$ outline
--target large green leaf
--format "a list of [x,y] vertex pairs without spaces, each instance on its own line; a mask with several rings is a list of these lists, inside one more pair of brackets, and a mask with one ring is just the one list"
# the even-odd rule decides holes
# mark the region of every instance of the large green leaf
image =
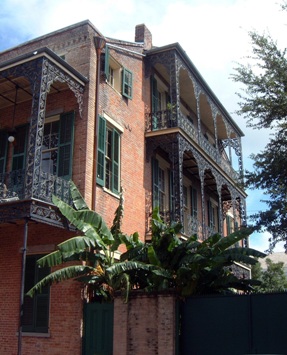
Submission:
[[107,268],[106,271],[110,276],[111,277],[115,277],[120,274],[126,272],[134,270],[141,270],[148,271],[152,272],[156,267],[153,265],[147,264],[142,262],[134,261],[125,261],[123,262],[115,263],[115,264]]
[[58,250],[55,251],[50,253],[37,260],[37,264],[42,267],[49,266],[47,267],[51,267],[59,265],[63,263],[63,258],[61,252]]
[[149,263],[153,265],[160,266],[161,264],[159,259],[152,245],[151,245],[149,246],[148,247],[148,255]]
[[70,181],[70,192],[73,200],[73,204],[74,204],[76,210],[88,210],[89,208],[86,203],[81,194],[76,186],[73,182],[74,181]]
[[224,250],[234,245],[241,240],[249,237],[252,233],[254,230],[254,228],[250,228],[243,228],[239,230],[238,230],[231,234],[225,237],[220,238],[213,246],[218,249],[223,251]]
[[[98,245],[105,250],[106,246],[105,243],[112,244],[113,240],[113,237],[109,229],[101,216],[95,212],[90,210],[83,210],[77,211],[67,204],[55,196],[53,196],[53,203],[58,207],[61,212],[77,229],[90,236],[94,235],[94,239],[98,241]],[[103,243],[98,240],[97,235],[100,235],[101,239],[103,239]]]
[[47,285],[56,282],[61,282],[61,281],[77,277],[77,276],[85,274],[94,270],[92,267],[80,265],[75,265],[73,266],[66,267],[64,268],[56,271],[52,273],[45,277],[27,292],[27,296],[33,297],[36,291],[37,292],[41,292],[42,288]]

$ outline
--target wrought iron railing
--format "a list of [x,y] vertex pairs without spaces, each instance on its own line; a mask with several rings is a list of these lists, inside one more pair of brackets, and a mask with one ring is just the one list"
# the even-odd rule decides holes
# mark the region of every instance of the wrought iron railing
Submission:
[[0,203],[5,203],[24,199],[25,195],[24,191],[25,177],[25,171],[23,170],[16,170],[9,173],[4,173],[0,174]]
[[218,232],[217,230],[200,221],[196,218],[190,215],[186,216],[187,220],[185,224],[187,226],[184,231],[184,235],[190,236],[196,234],[200,240],[203,240],[207,238],[213,234]]
[[209,157],[213,159],[227,174],[235,180],[240,181],[240,174],[233,169],[229,162],[222,157],[218,149],[205,138],[203,134],[199,133],[197,129],[191,120],[180,112],[179,112],[178,116],[173,110],[160,110],[162,111],[151,112],[146,114],[146,132],[150,132],[162,130],[175,127],[179,127],[195,142],[207,153]]
[[40,172],[39,178],[34,180],[32,188],[32,195],[28,195],[26,192],[27,190],[25,184],[25,169],[21,170],[18,170],[7,173],[0,174],[0,203],[5,203],[14,201],[19,200],[34,198],[44,202],[52,203],[52,195],[55,195],[65,202],[70,204],[71,202],[70,192],[69,185],[69,181],[51,174],[44,172]]
[[[183,236],[188,237],[192,236],[193,235],[197,235],[198,239],[200,240],[204,240],[213,234],[219,232],[214,228],[212,228],[206,224],[201,222],[197,218],[190,215],[185,215],[184,217],[184,221],[182,221],[182,227],[183,225],[181,232]],[[174,221],[174,213],[173,213],[169,211],[160,211],[160,216],[163,221],[168,224],[169,224]],[[148,235],[151,231],[151,223],[152,217],[150,213],[147,217],[147,233]]]
[[176,127],[178,126],[176,113],[170,110],[162,110],[160,111],[152,112],[146,114],[146,130],[147,132],[160,130],[169,128]]

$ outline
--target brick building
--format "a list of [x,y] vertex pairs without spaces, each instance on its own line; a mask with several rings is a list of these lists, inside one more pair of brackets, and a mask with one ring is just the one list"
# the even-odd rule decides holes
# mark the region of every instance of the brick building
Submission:
[[[216,97],[178,43],[160,47],[153,47],[151,32],[142,24],[135,27],[135,43],[105,37],[87,20],[25,43],[0,53],[0,272],[2,279],[1,294],[0,354],[81,354],[83,327],[83,306],[80,284],[68,281],[48,288],[32,300],[25,298],[23,320],[20,325],[20,306],[23,302],[24,289],[34,284],[44,271],[35,267],[37,257],[54,250],[56,245],[75,233],[67,228],[51,202],[52,193],[69,202],[67,180],[72,179],[82,193],[89,206],[102,215],[108,224],[112,223],[113,213],[118,205],[120,188],[124,190],[125,212],[122,230],[128,234],[138,231],[142,238],[149,238],[150,212],[157,205],[164,219],[182,221],[184,238],[196,232],[202,240],[215,231],[226,235],[245,223],[245,193],[241,187],[243,171],[241,145],[242,132]],[[248,273],[247,269],[238,267],[237,272]]]

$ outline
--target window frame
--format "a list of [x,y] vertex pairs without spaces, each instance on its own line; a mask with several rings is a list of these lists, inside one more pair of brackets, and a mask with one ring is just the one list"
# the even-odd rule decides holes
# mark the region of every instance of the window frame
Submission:
[[[41,151],[41,171],[48,174],[63,178],[63,179],[68,180],[72,178],[73,155],[74,145],[74,127],[75,115],[74,111],[70,111],[60,114],[62,115],[56,115],[45,118],[44,125],[59,121],[58,134],[58,143],[57,148],[52,150],[57,150],[56,173],[52,173],[42,170],[43,154],[43,145]],[[46,149],[44,154],[49,151],[53,151],[50,149]]]
[[207,201],[208,207],[208,225],[209,227],[214,233],[219,232],[219,212],[218,203],[211,198]]
[[[5,173],[6,167],[7,156],[8,146],[8,136],[6,131],[2,130],[0,130],[0,168],[0,174]],[[2,169],[1,167],[2,165]]]
[[[47,285],[40,293],[36,293],[33,298],[26,296],[24,298],[23,310],[22,323],[22,333],[41,333],[46,334],[49,332],[50,312],[50,285]],[[34,285],[51,272],[51,269],[48,267],[41,268],[37,266],[37,260],[43,256],[39,254],[26,255],[25,285],[25,294],[30,288],[30,284]],[[27,279],[30,271],[32,271],[28,269],[29,261],[30,260],[34,262],[33,281]],[[39,305],[39,300],[43,300],[44,298],[46,311],[40,310],[43,314],[39,314],[39,309],[37,308]],[[44,316],[42,315],[45,314],[46,319],[45,320],[46,324],[41,326],[37,325],[40,316]],[[28,317],[31,317],[30,324],[24,324],[27,311],[30,311]],[[41,271],[44,275],[41,277],[40,273]]]
[[[133,96],[133,72],[123,66],[114,58],[110,54],[110,50],[107,44],[105,50],[105,70],[106,82],[118,92],[123,96],[131,100]],[[113,72],[113,77],[112,79],[110,73],[111,69]]]
[[[109,120],[105,117],[100,115],[98,117],[99,121],[98,128],[98,138],[97,161],[97,184],[118,195],[120,192],[120,177],[121,155],[121,135],[122,131],[120,130]],[[110,152],[111,156],[107,156],[107,146],[108,130],[111,134],[111,147]],[[111,164],[111,170],[110,168],[111,175],[109,181],[109,186],[107,186],[107,164],[108,160]]]
[[[171,209],[173,202],[174,196],[174,192],[172,188],[171,181],[172,176],[170,168],[170,164],[160,157],[156,156],[152,158],[152,208],[159,208],[159,212],[164,215],[168,212],[169,213],[174,213]],[[163,180],[164,178],[164,187],[160,179],[160,173]],[[163,201],[161,206],[160,201]]]

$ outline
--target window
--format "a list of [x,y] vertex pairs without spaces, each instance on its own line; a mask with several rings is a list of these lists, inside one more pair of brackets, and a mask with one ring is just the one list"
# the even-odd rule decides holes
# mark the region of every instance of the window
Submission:
[[109,67],[109,72],[107,80],[110,84],[110,85],[114,87],[115,82],[114,79],[114,70],[110,65]]
[[155,130],[163,128],[167,128],[167,125],[171,123],[169,121],[171,117],[167,111],[168,104],[170,104],[170,97],[168,93],[168,88],[156,75],[151,78],[151,90],[152,98],[151,96],[152,112],[152,130]]
[[212,200],[208,200],[208,225],[213,233],[218,231],[218,207],[216,203]]
[[[26,332],[47,333],[49,326],[49,299],[50,287],[46,286],[42,288],[42,292],[37,294],[32,298],[25,295],[24,302],[22,323],[23,331]],[[28,255],[26,259],[25,282],[25,293],[39,281],[50,273],[50,268],[44,267],[39,268],[36,262],[41,256],[37,255]]]
[[97,183],[113,192],[118,194],[120,190],[120,134],[118,130],[108,121],[104,117],[100,116],[99,117],[98,147],[97,166]]
[[6,132],[2,131],[0,131],[0,174],[5,172],[6,161],[7,147],[8,137]]
[[13,152],[12,169],[13,171],[18,170],[24,169],[25,167],[26,155],[26,150],[28,131],[28,127],[26,124],[25,126],[21,126],[16,128],[15,137],[15,141],[13,145]]
[[70,179],[72,175],[72,156],[73,150],[74,128],[74,113],[70,112],[57,116],[50,117],[45,119],[44,134],[42,147],[41,168],[43,172],[65,178],[66,179]]
[[197,193],[197,189],[193,187],[191,187],[191,214],[194,219],[197,219],[198,215],[198,202]]
[[172,173],[169,169],[169,164],[162,159],[158,159],[154,158],[152,161],[152,179],[153,193],[152,204],[153,208],[158,207],[161,214],[163,216],[169,213],[171,218],[173,217],[172,214],[174,211],[174,195]]
[[183,229],[185,233],[188,233],[188,227],[190,216],[190,202],[188,197],[188,193],[189,187],[185,185],[183,185],[183,219],[184,217],[183,224]]
[[125,68],[110,55],[110,51],[108,47],[106,47],[105,60],[105,71],[107,82],[117,91],[122,93],[122,95],[132,100],[133,80],[133,76],[132,72]]

